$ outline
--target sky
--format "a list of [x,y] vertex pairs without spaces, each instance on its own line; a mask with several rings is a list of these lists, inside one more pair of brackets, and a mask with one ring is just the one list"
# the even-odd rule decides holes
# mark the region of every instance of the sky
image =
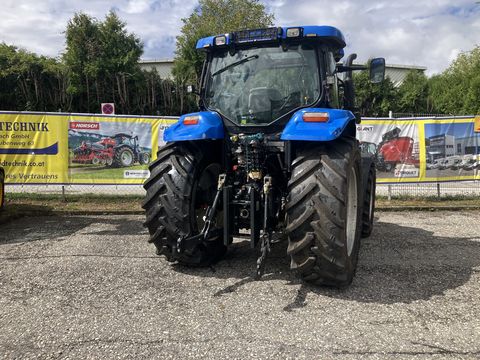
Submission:
[[[330,25],[338,27],[344,34],[347,43],[346,54],[356,52],[360,61],[373,57],[385,57],[389,64],[426,66],[428,76],[443,71],[459,53],[470,50],[480,43],[480,3],[475,0],[400,0],[394,1],[370,0],[262,0],[269,12],[275,13],[275,26],[316,25]],[[196,0],[0,0],[0,41],[41,54],[55,57],[61,55],[65,46],[63,33],[69,20],[75,12],[81,11],[101,20],[112,8],[127,24],[127,29],[140,37],[144,44],[144,59],[170,59],[174,57],[175,37],[179,34],[182,24],[181,19],[188,17],[198,4]]]
[[[438,124],[425,124],[425,137],[428,138],[432,136],[446,134],[454,136],[458,138],[470,136],[475,136],[474,129],[474,125],[473,121],[468,123],[460,123]],[[480,134],[477,135],[480,136]]]

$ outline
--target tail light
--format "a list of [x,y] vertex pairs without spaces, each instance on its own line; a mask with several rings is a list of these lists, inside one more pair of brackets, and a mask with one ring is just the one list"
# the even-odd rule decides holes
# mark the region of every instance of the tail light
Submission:
[[199,116],[188,116],[184,118],[183,123],[185,125],[197,125],[199,120]]
[[329,114],[325,112],[307,112],[303,114],[303,118],[302,116],[304,122],[328,122],[329,118]]

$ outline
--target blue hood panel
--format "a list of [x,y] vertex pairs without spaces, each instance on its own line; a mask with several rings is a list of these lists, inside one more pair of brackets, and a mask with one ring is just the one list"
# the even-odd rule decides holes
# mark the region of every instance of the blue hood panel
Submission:
[[[165,142],[182,141],[213,139],[224,139],[224,129],[221,117],[217,112],[199,112],[197,113],[185,114],[180,117],[179,121],[166,129],[163,136]],[[188,116],[199,116],[198,124],[194,125],[184,125],[183,120]]]
[[[325,108],[305,108],[294,113],[292,117],[284,129],[281,135],[281,140],[293,140],[316,141],[329,141],[334,140],[340,136],[349,122],[354,120],[356,118],[351,111]],[[329,114],[329,120],[323,123],[309,122],[303,121],[303,114],[307,112],[320,112]]]

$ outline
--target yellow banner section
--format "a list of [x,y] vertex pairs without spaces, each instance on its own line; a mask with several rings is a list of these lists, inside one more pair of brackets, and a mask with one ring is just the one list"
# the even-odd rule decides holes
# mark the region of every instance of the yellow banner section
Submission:
[[397,119],[364,119],[357,127],[357,135],[363,150],[374,156],[377,169],[377,183],[405,183],[428,182],[480,180],[480,134],[476,133],[478,118],[470,117],[456,117],[454,118],[419,118]]
[[16,184],[140,184],[149,176],[148,165],[155,157],[159,146],[163,144],[163,130],[175,122],[176,118],[109,116],[93,116],[78,114],[58,114],[12,113],[0,112],[0,165],[6,169],[6,182]]
[[475,119],[475,130],[473,131],[477,132],[480,132],[480,116],[476,116]]
[[6,183],[39,183],[43,184],[67,182],[68,153],[67,148],[67,123],[64,118],[42,114],[0,114],[0,165],[6,169]]

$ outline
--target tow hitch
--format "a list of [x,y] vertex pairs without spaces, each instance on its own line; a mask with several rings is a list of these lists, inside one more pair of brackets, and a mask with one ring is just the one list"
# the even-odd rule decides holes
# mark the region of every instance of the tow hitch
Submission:
[[218,180],[217,191],[212,205],[207,208],[205,217],[204,218],[204,225],[202,231],[198,234],[192,236],[186,237],[178,237],[176,245],[176,249],[171,249],[175,251],[180,254],[184,252],[193,252],[195,248],[204,242],[209,240],[214,239],[221,235],[220,229],[211,230],[211,226],[214,218],[215,218],[220,199],[220,195],[222,194],[226,179],[226,174],[220,174]]

